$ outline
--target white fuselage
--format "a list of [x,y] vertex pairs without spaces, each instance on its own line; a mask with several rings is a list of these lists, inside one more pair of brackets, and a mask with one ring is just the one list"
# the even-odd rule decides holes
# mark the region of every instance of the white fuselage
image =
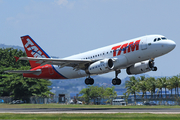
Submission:
[[[146,36],[145,36],[133,39],[115,44],[104,47],[90,51],[79,54],[64,58],[65,59],[83,59],[100,60],[108,58],[110,58],[114,60],[115,65],[113,69],[111,71],[119,70],[121,69],[125,69],[130,66],[136,63],[158,57],[167,53],[174,49],[176,43],[171,40],[164,38],[164,36],[160,35],[148,35]],[[57,72],[63,76],[68,79],[83,77],[88,76],[88,74],[84,71],[86,70],[77,70],[71,67],[64,67],[62,68],[56,65],[53,66]],[[94,73],[90,75],[96,75],[96,73]],[[156,38],[156,42],[155,40]]]

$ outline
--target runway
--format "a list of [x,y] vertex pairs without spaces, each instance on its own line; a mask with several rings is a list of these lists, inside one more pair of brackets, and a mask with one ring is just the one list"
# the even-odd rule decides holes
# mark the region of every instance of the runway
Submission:
[[34,114],[40,114],[45,113],[43,114],[63,113],[82,113],[86,114],[91,113],[123,113],[145,113],[162,114],[180,114],[180,109],[178,108],[146,108],[0,108],[0,113],[17,113]]

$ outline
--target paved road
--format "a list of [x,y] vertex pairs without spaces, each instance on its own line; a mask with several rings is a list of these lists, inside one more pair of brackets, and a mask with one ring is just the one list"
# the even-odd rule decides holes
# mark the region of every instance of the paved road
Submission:
[[145,113],[164,114],[180,114],[180,109],[178,108],[147,108],[137,108],[139,109],[133,108],[0,108],[0,113]]

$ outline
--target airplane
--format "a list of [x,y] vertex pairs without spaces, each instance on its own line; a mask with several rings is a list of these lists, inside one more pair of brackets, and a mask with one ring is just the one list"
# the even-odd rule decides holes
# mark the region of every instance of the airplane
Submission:
[[173,40],[168,39],[162,35],[147,35],[111,45],[75,55],[69,57],[63,58],[51,58],[32,38],[28,35],[20,37],[21,39],[27,55],[27,57],[15,57],[16,61],[21,60],[29,60],[32,69],[23,71],[22,70],[16,71],[5,71],[8,73],[22,73],[24,77],[34,78],[51,79],[71,79],[83,77],[86,77],[85,82],[86,85],[94,85],[94,79],[90,76],[102,74],[110,72],[115,71],[115,78],[111,80],[113,85],[120,85],[122,80],[118,78],[118,74],[122,71],[120,70],[125,68],[128,75],[139,74],[151,71],[155,71],[158,69],[155,65],[154,59],[158,57],[166,54],[174,49],[176,44]]

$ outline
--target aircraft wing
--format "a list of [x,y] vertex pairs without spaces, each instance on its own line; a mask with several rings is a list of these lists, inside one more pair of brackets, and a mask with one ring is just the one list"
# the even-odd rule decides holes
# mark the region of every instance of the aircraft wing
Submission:
[[41,66],[47,64],[55,65],[59,65],[60,68],[62,68],[66,66],[73,67],[75,69],[80,70],[78,69],[83,69],[84,71],[86,64],[95,62],[96,61],[98,60],[83,59],[60,59],[46,58],[42,58],[26,57],[20,57],[19,60],[24,60],[37,61],[35,62],[41,64]]

